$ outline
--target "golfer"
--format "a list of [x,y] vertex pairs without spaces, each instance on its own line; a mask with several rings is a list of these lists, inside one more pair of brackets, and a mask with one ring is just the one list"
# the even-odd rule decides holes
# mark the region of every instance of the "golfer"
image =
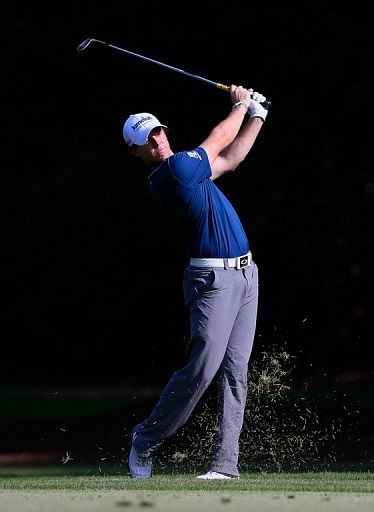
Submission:
[[247,389],[247,370],[255,333],[258,299],[258,271],[251,252],[249,242],[242,224],[233,206],[214,181],[226,173],[234,171],[250,151],[269,112],[260,104],[267,99],[261,94],[240,86],[230,85],[230,93],[232,105],[226,117],[212,129],[205,140],[192,149],[173,153],[167,137],[168,128],[151,113],[141,113],[130,115],[123,124],[123,135],[131,154],[141,159],[144,164],[150,191],[181,241],[187,260],[183,281],[184,299],[189,311],[190,333],[184,366],[173,374],[162,392],[157,404],[144,421],[134,426],[131,432],[131,447],[127,462],[131,477],[144,479],[152,477],[152,457],[165,440],[185,424],[198,402],[214,379],[217,385],[219,429],[214,440],[208,472],[196,478],[203,479],[225,479],[238,478],[239,439],[243,423]]

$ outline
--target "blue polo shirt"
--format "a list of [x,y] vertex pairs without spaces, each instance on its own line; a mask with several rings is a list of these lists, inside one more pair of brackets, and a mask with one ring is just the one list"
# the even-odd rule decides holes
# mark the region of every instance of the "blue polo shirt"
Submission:
[[148,183],[150,191],[160,206],[163,213],[170,223],[180,240],[186,256],[206,258],[213,257],[230,258],[239,256],[249,252],[249,243],[241,222],[231,203],[211,179],[212,173],[207,154],[203,148],[199,147],[195,150],[178,152],[160,164],[149,167]]

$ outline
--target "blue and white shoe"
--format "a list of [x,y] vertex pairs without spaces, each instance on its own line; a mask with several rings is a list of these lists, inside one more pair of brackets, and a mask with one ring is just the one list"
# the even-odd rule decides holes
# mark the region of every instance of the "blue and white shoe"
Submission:
[[151,452],[138,453],[134,447],[133,448],[133,443],[135,439],[138,432],[137,426],[131,431],[131,438],[132,444],[128,460],[128,467],[130,474],[130,478],[147,479],[152,477],[152,465],[153,467]]

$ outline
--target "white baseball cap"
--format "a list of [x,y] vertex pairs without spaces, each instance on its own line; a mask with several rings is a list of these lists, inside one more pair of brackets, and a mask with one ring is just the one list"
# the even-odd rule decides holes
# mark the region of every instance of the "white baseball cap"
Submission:
[[162,127],[167,128],[167,126],[161,123],[154,115],[144,112],[146,113],[139,113],[130,115],[125,122],[123,126],[123,136],[126,142],[129,146],[136,145],[142,146],[142,145],[146,144],[149,134],[154,128],[158,127]]

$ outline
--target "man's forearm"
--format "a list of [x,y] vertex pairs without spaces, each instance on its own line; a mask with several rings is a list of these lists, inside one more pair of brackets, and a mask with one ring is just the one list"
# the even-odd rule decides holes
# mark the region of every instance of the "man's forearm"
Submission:
[[241,105],[229,112],[226,118],[217,124],[212,130],[210,135],[215,137],[216,140],[220,143],[222,147],[226,149],[234,142],[236,137],[239,135],[239,131],[243,121],[246,111],[245,106]]
[[226,160],[228,168],[235,169],[245,158],[251,149],[263,125],[263,119],[256,117],[252,117],[243,126],[234,141],[221,152],[220,156]]

